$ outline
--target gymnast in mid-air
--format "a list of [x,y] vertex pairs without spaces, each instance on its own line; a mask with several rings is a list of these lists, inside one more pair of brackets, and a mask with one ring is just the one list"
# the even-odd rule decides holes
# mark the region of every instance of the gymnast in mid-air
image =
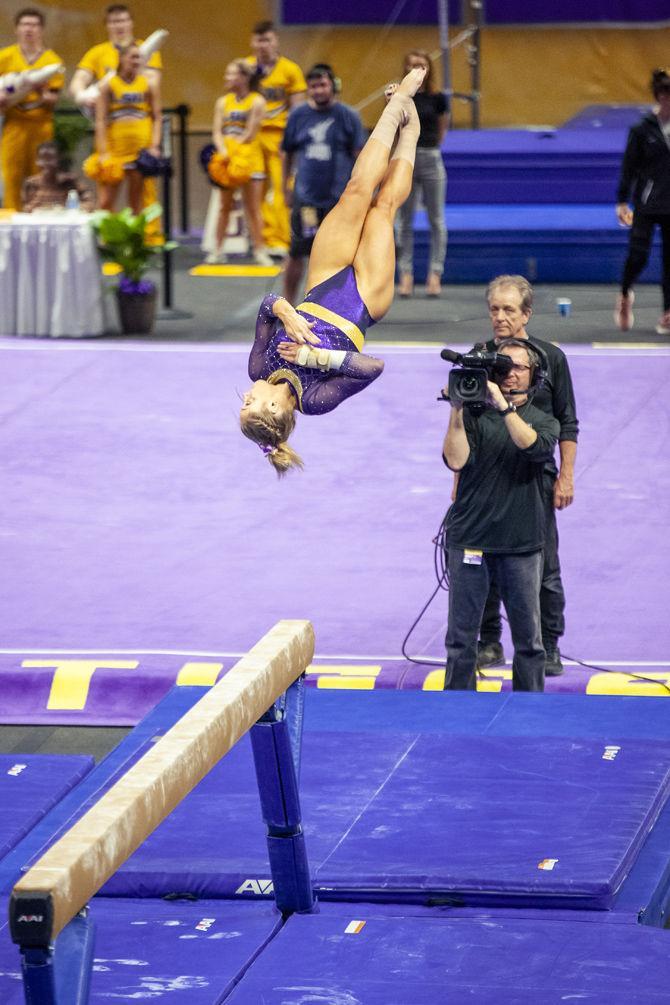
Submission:
[[305,300],[295,309],[284,298],[271,293],[261,304],[248,368],[253,384],[243,398],[239,421],[244,435],[256,442],[280,477],[293,467],[302,467],[301,457],[286,443],[295,425],[296,410],[308,415],[324,414],[367,386],[383,372],[383,361],[363,353],[365,329],[383,317],[393,300],[395,267],[393,223],[396,213],[411,191],[415,151],[420,128],[413,97],[423,81],[425,69],[414,69],[398,84],[387,88],[388,103],[356,162],[346,189],[317,231],[309,261]]

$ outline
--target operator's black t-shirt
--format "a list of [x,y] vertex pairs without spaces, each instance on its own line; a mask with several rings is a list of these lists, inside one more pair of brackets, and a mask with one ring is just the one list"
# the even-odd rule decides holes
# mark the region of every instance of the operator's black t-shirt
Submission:
[[460,472],[456,499],[449,511],[447,519],[448,547],[480,549],[490,553],[522,553],[536,551],[544,545],[546,520],[544,514],[542,491],[543,464],[552,456],[559,432],[559,422],[528,402],[518,408],[518,415],[536,431],[537,439],[531,447],[521,451],[513,442],[506,427],[505,420],[496,410],[488,409],[480,416],[473,416],[468,409],[464,409],[464,423],[470,449],[468,461]]

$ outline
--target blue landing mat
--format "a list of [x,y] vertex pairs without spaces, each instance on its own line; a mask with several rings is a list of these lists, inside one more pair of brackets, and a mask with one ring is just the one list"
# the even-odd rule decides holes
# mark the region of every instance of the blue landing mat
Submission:
[[231,1005],[261,1002],[265,1005],[303,1005],[309,1001],[343,1005],[436,1005],[443,1002],[488,1005],[548,1005],[574,1001],[595,1005],[667,1005],[670,982],[670,933],[640,928],[602,927],[574,922],[502,921],[437,918],[367,917],[364,905],[349,905],[349,912],[336,911],[336,905],[322,905],[320,914],[292,917],[226,1000]]
[[[588,701],[578,695],[468,694],[436,692],[306,692],[305,741],[301,787],[310,861],[314,870],[333,849],[334,841],[350,826],[381,785],[408,742],[408,730],[427,735],[598,737],[605,746],[629,738],[651,739],[668,737],[667,710],[661,700],[630,697],[592,697]],[[268,889],[267,855],[249,746],[247,741],[237,747],[118,873],[107,892],[147,896],[187,890],[202,896],[231,896],[245,883],[243,894],[255,898]],[[175,688],[121,743],[0,865],[0,888],[5,892],[62,826],[70,825],[86,807],[87,799],[94,801],[117,775],[127,769],[157,734],[165,732],[203,693],[203,688]],[[618,921],[663,924],[669,885],[670,810],[666,807],[612,907]],[[222,875],[216,854],[223,833],[235,853],[240,872]],[[491,841],[487,835],[481,851],[488,860]],[[364,733],[351,742],[345,728]],[[390,747],[387,742],[391,733],[396,737]]]
[[[663,805],[670,785],[670,744],[630,740],[617,744],[549,738],[458,737],[385,733],[372,742],[366,733],[308,733],[305,738],[301,787],[304,826],[315,888],[324,899],[428,900],[443,897],[469,903],[609,909]],[[248,750],[241,743],[109,881],[102,893],[118,896],[153,896],[168,892],[188,892],[204,896],[258,895],[268,890],[267,856]]]
[[0,756],[0,858],[6,855],[66,793],[81,781],[94,765],[93,757],[62,755],[25,755],[9,754]]
[[632,741],[610,746],[598,742],[544,738],[444,737],[419,736],[408,747],[407,754],[395,765],[386,782],[324,862],[315,868],[316,886],[362,898],[370,894],[392,900],[405,891],[458,894],[471,904],[481,900],[521,905],[607,909],[666,800],[670,785],[670,745]]
[[[283,922],[271,905],[202,901],[196,903],[143,900],[95,899],[90,911],[95,925],[95,957],[90,1002],[165,1000],[166,1005],[217,1005]],[[4,1005],[24,1005],[18,948],[12,944],[6,925],[0,928],[0,1002]],[[6,902],[1,902],[3,922],[7,916]]]

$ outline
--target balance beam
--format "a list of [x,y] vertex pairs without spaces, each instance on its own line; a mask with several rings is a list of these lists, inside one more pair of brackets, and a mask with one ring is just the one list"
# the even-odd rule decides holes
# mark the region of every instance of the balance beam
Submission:
[[279,622],[111,788],[60,840],[53,845],[13,888],[10,906],[10,924],[13,941],[23,947],[47,947],[97,892],[103,884],[306,669],[313,659],[314,635],[311,622],[286,620]]

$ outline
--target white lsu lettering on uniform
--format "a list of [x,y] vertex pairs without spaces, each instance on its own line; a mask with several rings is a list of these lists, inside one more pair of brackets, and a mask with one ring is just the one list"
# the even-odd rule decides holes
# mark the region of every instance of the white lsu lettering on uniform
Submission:
[[257,895],[265,895],[273,893],[274,889],[272,879],[255,879],[251,878],[244,881],[235,892],[236,895],[247,893],[251,893]]

